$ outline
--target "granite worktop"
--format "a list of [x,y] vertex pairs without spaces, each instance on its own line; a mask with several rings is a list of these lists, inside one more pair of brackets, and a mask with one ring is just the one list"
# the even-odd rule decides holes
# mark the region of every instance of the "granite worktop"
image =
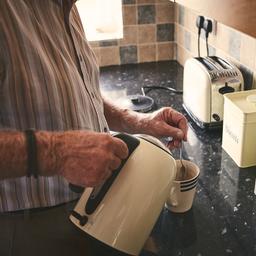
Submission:
[[[201,173],[194,203],[191,210],[182,214],[175,214],[163,209],[159,218],[153,229],[150,238],[139,256],[157,255],[162,256],[219,256],[226,255],[251,256],[256,255],[256,196],[254,192],[256,173],[256,167],[240,169],[221,147],[222,134],[221,130],[205,131],[194,125],[195,124],[189,119],[188,141],[184,144],[183,157],[193,161],[200,167]],[[141,94],[141,86],[158,86],[171,87],[182,91],[183,68],[175,61],[167,61],[163,62],[101,68],[100,84],[102,92],[113,101],[125,95]],[[170,106],[186,115],[182,105],[182,95],[163,90],[150,90],[147,95],[155,100],[154,110],[164,106]],[[173,154],[177,157],[179,153],[174,150]]]

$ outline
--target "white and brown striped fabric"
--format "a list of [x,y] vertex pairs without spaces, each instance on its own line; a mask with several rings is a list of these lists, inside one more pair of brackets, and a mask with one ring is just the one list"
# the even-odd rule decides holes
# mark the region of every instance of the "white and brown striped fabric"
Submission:
[[[78,13],[74,4],[75,0],[0,0],[0,130],[24,130],[30,128],[34,128],[38,130],[63,131],[67,130],[82,129],[98,131],[103,131],[108,129],[106,121],[104,117],[102,100],[99,89],[98,70],[94,55],[86,41]],[[69,190],[67,182],[63,178],[55,176],[47,178],[41,177],[37,179],[25,177],[0,181],[0,212],[11,211],[30,208],[51,206],[70,201],[77,196]]]

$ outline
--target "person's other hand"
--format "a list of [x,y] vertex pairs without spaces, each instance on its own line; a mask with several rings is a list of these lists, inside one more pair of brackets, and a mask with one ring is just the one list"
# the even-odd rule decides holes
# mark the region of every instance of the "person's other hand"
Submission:
[[120,165],[122,160],[128,157],[128,147],[123,141],[110,135],[111,134],[83,131],[68,131],[70,132],[55,133],[53,140],[54,149],[56,157],[56,165],[57,173],[65,178],[68,182],[78,186],[86,187],[93,187],[98,185],[109,177],[115,169],[116,170]]
[[182,140],[187,141],[187,135],[188,127],[187,120],[184,115],[183,115],[170,107],[165,107],[152,113],[143,115],[140,121],[142,123],[143,131],[147,134],[154,136],[158,138],[168,137],[172,137],[172,139],[167,146],[171,149],[175,148],[179,148]]

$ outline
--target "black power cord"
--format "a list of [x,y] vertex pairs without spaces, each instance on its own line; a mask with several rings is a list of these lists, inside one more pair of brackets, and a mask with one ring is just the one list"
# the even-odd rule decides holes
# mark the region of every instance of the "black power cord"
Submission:
[[147,89],[147,93],[148,92],[153,89],[160,89],[167,90],[175,94],[181,94],[184,92],[181,90],[177,90],[173,88],[169,87],[157,86],[144,86],[141,88],[142,94],[143,96],[147,96],[146,95],[145,89]]
[[206,40],[206,44],[207,56],[209,56],[209,48],[208,41],[209,33],[211,33],[213,28],[213,25],[211,20],[207,19],[206,19],[203,24],[203,27],[205,31]]
[[198,16],[196,21],[196,25],[198,28],[198,57],[200,57],[200,39],[201,29],[202,29],[204,24],[204,20],[205,20],[203,16]]

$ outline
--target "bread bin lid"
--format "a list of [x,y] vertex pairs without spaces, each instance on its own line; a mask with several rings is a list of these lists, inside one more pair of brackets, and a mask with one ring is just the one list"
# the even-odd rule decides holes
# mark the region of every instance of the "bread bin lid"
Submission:
[[252,123],[256,122],[256,90],[250,90],[246,91],[243,91],[225,94],[224,97],[230,101],[231,101],[235,108],[237,112],[238,113],[234,113],[234,114],[243,116],[243,121],[247,123],[248,122]]

